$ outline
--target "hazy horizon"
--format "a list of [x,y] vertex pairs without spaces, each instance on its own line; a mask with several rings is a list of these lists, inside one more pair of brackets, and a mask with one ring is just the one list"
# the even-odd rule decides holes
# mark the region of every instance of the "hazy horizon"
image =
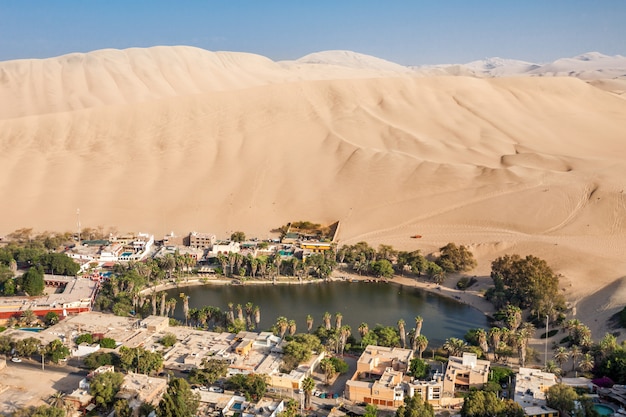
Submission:
[[329,50],[347,50],[374,56],[404,65],[459,64],[492,57],[497,57],[541,63],[594,51],[609,55],[626,55],[626,25],[626,3],[619,1],[596,3],[585,1],[557,1],[546,3],[504,3],[492,1],[473,3],[454,1],[431,3],[401,3],[381,4],[370,1],[317,2],[313,5],[272,1],[259,3],[242,1],[193,3],[182,6],[160,1],[127,3],[122,1],[78,3],[63,1],[51,3],[41,1],[28,3],[14,2],[0,4],[0,13],[5,19],[0,31],[0,61],[34,58],[47,58],[75,52],[87,52],[100,49],[121,49],[162,45],[189,45],[213,51],[248,52],[265,56],[275,61],[296,59],[311,53]]

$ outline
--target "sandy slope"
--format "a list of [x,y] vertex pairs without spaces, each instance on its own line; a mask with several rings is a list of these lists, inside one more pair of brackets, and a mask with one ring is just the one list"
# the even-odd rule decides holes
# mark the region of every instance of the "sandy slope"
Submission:
[[25,60],[0,63],[0,193],[4,198],[0,229],[2,234],[27,225],[40,230],[74,230],[79,207],[83,226],[115,226],[122,231],[150,231],[158,235],[171,231],[181,234],[194,230],[223,234],[239,229],[264,239],[271,229],[292,220],[341,221],[341,243],[387,243],[401,249],[420,249],[429,252],[450,241],[471,245],[479,259],[478,273],[486,284],[490,260],[505,253],[535,254],[548,260],[563,276],[563,290],[583,321],[599,320],[593,330],[601,335],[603,321],[625,304],[626,296],[626,183],[626,100],[574,78],[522,78],[414,77],[385,64],[380,67],[299,62],[276,63],[251,54],[213,53],[183,46],[75,54],[48,60]]

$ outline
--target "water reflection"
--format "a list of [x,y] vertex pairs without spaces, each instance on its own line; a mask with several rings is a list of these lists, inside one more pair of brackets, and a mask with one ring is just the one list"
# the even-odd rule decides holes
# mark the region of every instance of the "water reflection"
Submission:
[[[181,291],[190,296],[189,304],[190,308],[200,308],[204,306],[215,306],[225,311],[229,302],[244,306],[248,301],[260,307],[261,315],[260,329],[265,330],[275,323],[277,317],[283,316],[296,321],[298,332],[306,332],[306,317],[309,313],[314,319],[314,328],[323,324],[322,317],[326,311],[334,315],[339,312],[343,317],[342,323],[350,325],[354,335],[358,338],[358,326],[365,321],[371,329],[377,324],[388,326],[395,326],[400,318],[405,319],[407,332],[414,327],[414,318],[419,315],[424,319],[422,332],[429,340],[429,347],[440,345],[449,337],[462,337],[468,329],[480,327],[487,328],[486,317],[480,311],[456,301],[412,287],[381,283],[367,283],[333,282],[302,285],[284,285],[204,286],[190,287],[168,291],[168,298],[172,297],[178,299]],[[182,302],[176,305],[175,318],[183,319]]]

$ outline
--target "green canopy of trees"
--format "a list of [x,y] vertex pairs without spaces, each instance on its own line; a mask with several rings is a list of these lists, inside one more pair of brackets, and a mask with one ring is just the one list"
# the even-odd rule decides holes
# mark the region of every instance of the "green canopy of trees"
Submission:
[[434,417],[434,412],[433,407],[429,404],[424,402],[420,395],[415,395],[411,397],[405,397],[404,401],[404,405],[400,406],[396,411],[395,417]]
[[199,405],[199,395],[192,392],[188,383],[185,379],[179,378],[172,378],[169,383],[167,389],[158,405],[156,412],[158,417],[190,417],[195,416]]
[[90,393],[94,398],[95,403],[102,408],[107,409],[113,405],[114,398],[121,386],[124,378],[123,374],[116,372],[104,372],[94,376],[90,382]]
[[524,417],[524,412],[520,405],[511,400],[503,400],[498,398],[496,393],[479,390],[473,390],[465,399],[461,411],[461,416],[466,417]]
[[548,314],[553,316],[555,312],[564,310],[564,298],[559,292],[559,279],[545,261],[539,258],[529,255],[523,258],[516,254],[500,257],[493,261],[491,276],[494,282],[494,287],[488,291],[486,295],[498,309],[509,303],[524,309],[528,308],[534,314],[541,316]]
[[22,276],[22,289],[30,296],[35,296],[42,295],[44,291],[45,287],[43,270],[39,267],[32,267]]

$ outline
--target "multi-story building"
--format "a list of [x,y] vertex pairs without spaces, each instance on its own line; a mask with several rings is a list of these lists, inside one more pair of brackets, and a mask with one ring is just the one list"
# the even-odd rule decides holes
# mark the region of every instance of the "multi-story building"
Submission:
[[206,233],[201,233],[193,231],[189,233],[188,239],[188,246],[196,248],[207,249],[211,248],[215,243],[217,239],[214,234]]
[[447,394],[452,397],[456,391],[469,391],[470,388],[482,388],[483,385],[488,382],[490,363],[488,360],[483,360],[477,359],[477,355],[473,353],[464,352],[462,357],[450,356],[447,365],[443,381],[444,396]]
[[515,387],[514,400],[524,408],[531,407],[540,407],[546,405],[545,394],[549,387],[557,383],[557,379],[555,374],[535,369],[520,367],[518,373],[515,378]]
[[403,376],[407,371],[414,352],[410,349],[394,348],[368,345],[357,362],[357,370],[350,380],[346,384],[345,394],[348,400],[355,402],[363,402],[380,406],[397,407],[404,403],[404,388],[402,384]]

